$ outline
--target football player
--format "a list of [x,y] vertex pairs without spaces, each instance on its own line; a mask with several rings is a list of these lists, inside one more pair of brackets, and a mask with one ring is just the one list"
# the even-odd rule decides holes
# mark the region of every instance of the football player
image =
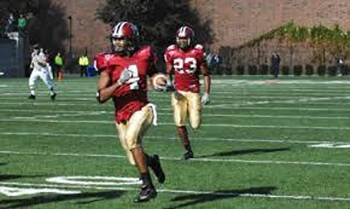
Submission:
[[138,46],[138,39],[139,35],[138,28],[133,24],[129,22],[119,22],[114,28],[111,38],[113,49],[113,53],[102,53],[97,55],[95,59],[95,64],[100,73],[98,84],[97,100],[102,104],[111,98],[114,102],[116,127],[119,133],[119,138],[123,148],[131,165],[135,165],[138,169],[142,183],[140,191],[133,201],[138,202],[144,202],[156,197],[157,193],[151,179],[148,167],[152,169],[157,178],[159,183],[165,182],[165,175],[162,169],[158,155],[151,156],[146,154],[142,145],[142,139],[148,128],[156,122],[156,111],[155,106],[148,101],[147,90],[147,78],[158,72],[155,66],[155,56],[150,46]]
[[[177,128],[177,132],[185,149],[183,157],[186,160],[194,157],[194,156],[189,139],[187,130],[185,125],[187,116],[189,118],[189,122],[192,128],[196,130],[200,127],[201,121],[201,111],[202,105],[207,105],[210,101],[209,97],[211,81],[208,68],[205,59],[203,46],[198,44],[194,44],[194,32],[189,26],[183,26],[176,31],[176,44],[168,46],[164,54],[168,76],[169,76],[170,80],[173,80],[175,91],[172,95],[172,102],[175,124]],[[204,93],[201,99],[200,94],[200,85],[199,72],[204,76]],[[172,77],[174,73],[174,78]]]
[[29,99],[33,99],[34,101],[36,97],[35,92],[35,83],[38,78],[41,78],[48,88],[50,92],[51,100],[54,101],[56,97],[56,95],[53,84],[52,79],[50,75],[51,68],[47,60],[47,56],[45,54],[43,49],[40,49],[40,46],[36,43],[33,47],[32,58],[30,66],[33,69],[29,78],[29,84],[30,94],[28,98]]

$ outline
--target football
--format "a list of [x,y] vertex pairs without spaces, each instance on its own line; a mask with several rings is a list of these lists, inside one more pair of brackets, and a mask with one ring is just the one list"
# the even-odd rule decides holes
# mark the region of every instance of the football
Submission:
[[167,76],[161,73],[157,73],[159,74],[155,74],[152,78],[152,84],[154,89],[158,91],[166,91],[167,87],[168,80]]

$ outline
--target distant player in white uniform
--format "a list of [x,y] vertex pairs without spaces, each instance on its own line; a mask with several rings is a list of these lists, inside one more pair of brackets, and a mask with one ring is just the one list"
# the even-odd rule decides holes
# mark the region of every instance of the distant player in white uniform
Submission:
[[56,96],[54,89],[52,80],[50,76],[50,71],[48,62],[45,54],[42,49],[41,51],[39,45],[35,45],[33,46],[34,50],[32,54],[31,67],[33,69],[29,79],[30,96],[27,98],[31,99],[35,99],[36,98],[35,93],[35,84],[36,80],[40,77],[49,89],[50,91],[50,96],[52,101],[54,101]]

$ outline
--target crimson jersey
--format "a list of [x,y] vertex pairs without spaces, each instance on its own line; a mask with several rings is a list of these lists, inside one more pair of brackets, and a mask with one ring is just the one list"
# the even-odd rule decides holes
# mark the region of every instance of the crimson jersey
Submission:
[[149,103],[147,93],[147,76],[152,76],[155,72],[155,56],[150,46],[145,46],[135,51],[131,56],[120,56],[114,53],[108,53],[98,54],[95,59],[95,64],[97,69],[108,73],[111,79],[111,83],[115,83],[119,80],[121,72],[125,69],[127,69],[132,72],[132,77],[124,84],[118,87],[113,94],[113,98],[115,109],[116,122],[119,123],[124,120],[129,120],[133,113],[139,110],[144,106]]
[[165,50],[164,56],[166,63],[172,65],[175,72],[175,76],[174,83],[176,90],[184,91],[188,91],[196,93],[199,93],[200,90],[199,75],[198,69],[199,70],[201,65],[206,63],[205,62],[204,50],[202,45],[197,44],[196,46],[184,51],[176,45],[171,45]]

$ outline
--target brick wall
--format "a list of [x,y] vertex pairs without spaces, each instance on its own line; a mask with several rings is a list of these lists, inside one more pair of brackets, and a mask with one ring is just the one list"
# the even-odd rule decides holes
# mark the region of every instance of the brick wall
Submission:
[[[285,23],[292,20],[297,24],[312,25],[321,23],[325,25],[339,24],[344,30],[350,30],[350,0],[192,0],[192,7],[198,11],[203,20],[210,19],[216,40],[211,49],[218,50],[220,46],[237,46],[259,36],[264,33]],[[70,14],[73,18],[73,39],[72,41],[74,50],[82,51],[87,46],[91,55],[108,47],[106,37],[111,29],[100,21],[95,19],[95,13],[98,5],[105,2],[104,0],[57,0],[58,3],[63,5],[67,11],[67,18]]]
[[[106,37],[108,36],[110,29],[109,25],[105,25],[102,21],[96,19],[96,9],[98,5],[105,2],[104,0],[57,0],[58,4],[62,5],[62,7],[66,9],[66,14],[67,24],[68,26],[68,16],[72,16],[72,46],[73,52],[79,53],[83,53],[87,47],[89,55],[92,56],[98,52],[105,51],[108,46],[108,41]],[[67,51],[69,47],[69,42],[68,39],[65,43]]]
[[268,31],[293,20],[296,24],[307,25],[323,24],[329,26],[339,24],[344,30],[350,30],[350,0],[193,0],[192,6],[197,9],[200,15],[205,19],[211,19],[212,23],[212,28],[215,33],[216,41],[212,48],[217,49],[221,46],[237,46],[263,34]]

